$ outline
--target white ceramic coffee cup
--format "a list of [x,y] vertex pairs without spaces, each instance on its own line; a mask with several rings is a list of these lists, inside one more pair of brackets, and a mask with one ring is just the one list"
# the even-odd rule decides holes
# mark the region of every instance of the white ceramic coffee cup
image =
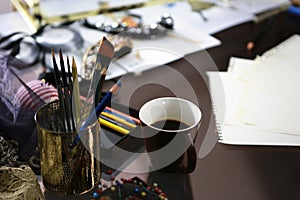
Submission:
[[[141,108],[139,112],[139,117],[144,126],[143,127],[143,133],[145,144],[152,166],[152,170],[158,170],[169,173],[189,173],[193,171],[195,167],[197,158],[192,136],[196,137],[200,124],[202,116],[201,109],[193,103],[185,99],[174,97],[160,97],[146,102]],[[169,129],[164,126],[164,122],[165,120],[178,122],[178,127]],[[159,121],[162,121],[161,126],[156,126]],[[184,165],[184,160],[188,162]]]

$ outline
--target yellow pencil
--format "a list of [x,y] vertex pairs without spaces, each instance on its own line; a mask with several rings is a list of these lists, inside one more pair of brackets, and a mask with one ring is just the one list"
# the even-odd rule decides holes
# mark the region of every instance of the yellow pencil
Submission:
[[135,128],[136,126],[136,125],[129,122],[124,119],[108,113],[106,112],[101,112],[101,116],[102,115],[111,119],[124,125],[130,128]]
[[131,131],[127,130],[126,129],[116,125],[104,119],[100,118],[97,120],[101,123],[100,124],[112,129],[113,130],[117,131],[118,132],[126,135],[127,134]]

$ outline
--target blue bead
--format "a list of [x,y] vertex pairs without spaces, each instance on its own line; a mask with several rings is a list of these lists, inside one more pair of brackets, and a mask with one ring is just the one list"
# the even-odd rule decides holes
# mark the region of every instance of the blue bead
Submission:
[[100,195],[96,192],[94,192],[93,194],[93,198],[94,196],[95,198],[99,196]]
[[139,192],[139,188],[136,187],[134,190],[135,193],[138,193]]

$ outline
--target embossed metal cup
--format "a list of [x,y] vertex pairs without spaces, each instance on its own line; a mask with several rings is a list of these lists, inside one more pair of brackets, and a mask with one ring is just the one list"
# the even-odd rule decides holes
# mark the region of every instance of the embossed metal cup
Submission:
[[[100,163],[96,156],[100,154],[99,150],[100,144],[100,129],[98,121],[80,131],[66,132],[64,130],[62,119],[59,110],[59,101],[54,101],[42,106],[36,113],[35,118],[38,135],[38,142],[40,153],[41,174],[43,183],[46,189],[52,192],[67,195],[76,195],[85,193],[91,190],[100,178]],[[80,139],[74,146],[74,141],[80,137]]]

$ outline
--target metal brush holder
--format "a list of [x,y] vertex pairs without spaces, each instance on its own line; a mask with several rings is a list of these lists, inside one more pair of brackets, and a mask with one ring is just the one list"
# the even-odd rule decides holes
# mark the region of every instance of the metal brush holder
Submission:
[[[45,187],[49,191],[66,195],[74,195],[86,193],[91,190],[100,178],[100,162],[97,155],[101,154],[98,149],[100,146],[100,129],[98,121],[97,121],[83,130],[71,132],[66,132],[62,131],[64,128],[62,119],[65,119],[61,116],[59,101],[54,101],[42,106],[37,112],[35,116],[36,126],[37,124],[38,139],[40,154],[41,170],[42,180]],[[79,142],[74,145],[73,144],[79,134],[80,138]]]

